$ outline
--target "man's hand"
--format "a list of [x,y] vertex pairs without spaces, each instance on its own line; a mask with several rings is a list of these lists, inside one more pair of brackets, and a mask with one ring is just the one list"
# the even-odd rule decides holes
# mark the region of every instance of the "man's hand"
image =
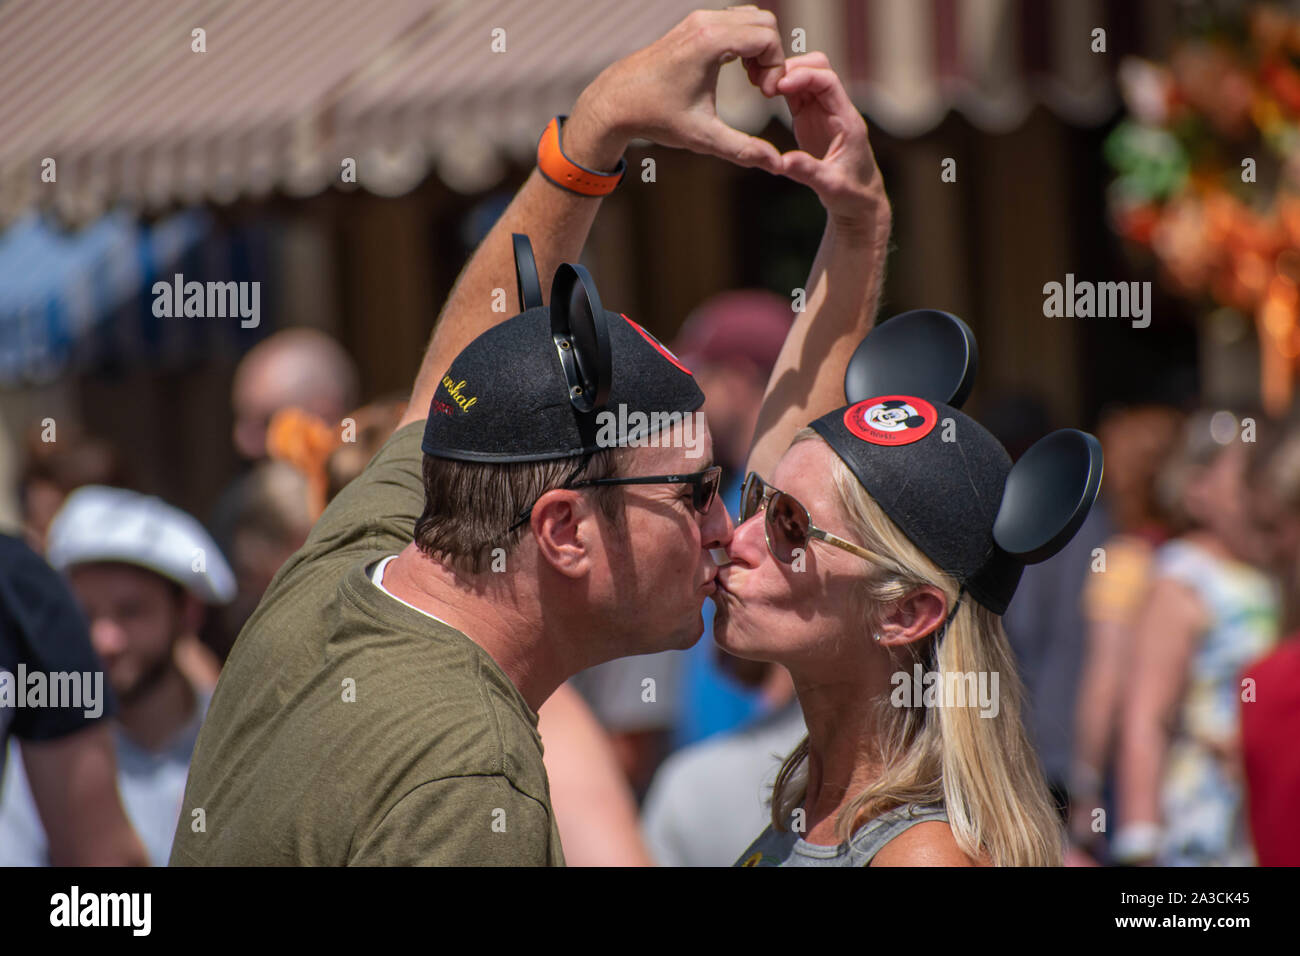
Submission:
[[751,5],[720,10],[701,10],[690,14],[661,39],[609,66],[581,95],[565,130],[565,147],[586,148],[588,143],[605,141],[593,151],[603,152],[607,170],[618,158],[609,163],[610,150],[617,145],[619,155],[631,138],[643,138],[662,145],[718,156],[744,167],[759,167],[776,174],[784,170],[779,152],[767,141],[742,133],[723,122],[716,113],[716,86],[720,67],[731,60],[742,58],[751,81],[768,97],[779,95],[777,85],[784,71],[784,56],[774,14]]
[[788,177],[815,190],[836,226],[842,230],[858,228],[890,210],[883,184],[868,138],[866,125],[823,53],[813,52],[786,61],[785,75],[777,80],[777,89],[785,96],[793,117],[793,126],[799,149],[782,154],[783,172]]
[[[682,147],[778,173],[784,171],[780,155],[773,145],[730,128],[716,116],[715,89],[719,68],[730,59],[743,58],[751,79],[768,96],[778,95],[777,82],[784,71],[784,56],[772,13],[752,7],[739,7],[726,10],[693,12],[657,42],[611,65],[581,94],[562,130],[563,151],[573,162],[598,170],[613,170],[631,138],[645,138],[664,145]],[[549,293],[550,278],[561,262],[578,260],[601,199],[571,193],[549,182],[535,170],[462,271],[434,330],[401,425],[424,419],[438,383],[455,356],[475,337],[510,315],[492,311],[495,288],[514,288],[512,232],[530,235],[544,295]]]

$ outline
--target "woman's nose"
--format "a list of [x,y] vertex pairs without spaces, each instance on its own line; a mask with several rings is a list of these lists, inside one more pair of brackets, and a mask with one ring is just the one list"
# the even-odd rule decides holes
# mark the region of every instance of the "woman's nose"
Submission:
[[753,567],[758,565],[763,559],[766,552],[766,541],[763,528],[763,513],[759,512],[735,527],[727,553],[732,563],[741,564]]

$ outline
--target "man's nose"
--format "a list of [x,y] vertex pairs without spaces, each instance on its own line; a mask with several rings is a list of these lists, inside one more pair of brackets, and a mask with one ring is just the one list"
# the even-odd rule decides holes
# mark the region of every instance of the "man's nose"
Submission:
[[91,630],[92,642],[95,652],[102,657],[111,656],[120,652],[124,649],[126,644],[124,632],[110,617],[97,617],[91,623]]
[[726,548],[730,543],[734,530],[732,519],[721,495],[716,495],[702,525],[702,545],[703,549]]

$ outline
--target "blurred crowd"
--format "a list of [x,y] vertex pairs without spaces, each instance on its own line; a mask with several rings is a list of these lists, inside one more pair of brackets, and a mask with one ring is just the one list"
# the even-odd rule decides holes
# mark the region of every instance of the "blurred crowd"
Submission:
[[[1005,622],[1031,703],[1028,722],[1078,864],[1300,865],[1300,751],[1290,744],[1300,733],[1300,483],[1300,427],[1245,409],[1202,410],[1161,403],[1107,407],[1097,425],[1106,460],[1101,498],[1074,541],[1054,559],[1028,568]],[[0,601],[11,634],[26,634],[0,663],[57,671],[97,656],[108,679],[106,719],[23,715],[0,721],[0,740],[9,737],[0,772],[0,865],[167,862],[191,753],[221,666],[265,589],[332,497],[365,467],[405,412],[403,397],[381,397],[361,406],[357,373],[346,351],[321,331],[292,329],[270,335],[243,357],[232,385],[233,445],[245,463],[209,515],[191,516],[134,487],[129,463],[105,440],[61,427],[55,442],[32,428],[21,473],[22,539],[4,539]],[[728,657],[713,644],[709,603],[704,636],[692,650],[616,660],[577,675],[543,706],[540,725],[554,804],[567,860],[578,865],[730,865],[770,817],[766,799],[780,762],[805,736],[800,708],[784,669]],[[697,374],[724,476],[724,500],[735,515],[746,454],[768,376],[792,320],[788,302],[765,292],[730,292],[707,302],[688,318],[671,346]],[[1038,408],[1023,404],[990,410],[989,421],[1013,457],[1051,428]]]

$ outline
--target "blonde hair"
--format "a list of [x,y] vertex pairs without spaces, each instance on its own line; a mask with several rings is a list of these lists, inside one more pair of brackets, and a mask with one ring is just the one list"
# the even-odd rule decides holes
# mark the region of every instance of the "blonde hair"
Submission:
[[[964,595],[939,645],[937,665],[933,663],[936,634],[889,650],[897,657],[897,669],[909,673],[916,662],[943,673],[998,673],[1001,705],[994,717],[981,716],[977,707],[895,707],[887,691],[876,698],[875,752],[863,754],[882,768],[877,779],[842,808],[835,825],[844,841],[861,825],[887,811],[908,804],[944,804],[957,845],[970,856],[980,858],[986,850],[995,865],[1061,865],[1065,833],[1021,720],[1023,690],[1000,617]],[[943,590],[950,610],[959,597],[959,583],[936,566],[899,530],[836,455],[830,476],[856,536],[854,542],[894,558],[899,568],[875,566],[863,577],[861,638],[870,641],[880,610],[926,584]],[[780,769],[772,795],[773,828],[779,829],[806,797],[809,742],[806,736]],[[795,436],[794,443],[821,437],[806,427]]]

